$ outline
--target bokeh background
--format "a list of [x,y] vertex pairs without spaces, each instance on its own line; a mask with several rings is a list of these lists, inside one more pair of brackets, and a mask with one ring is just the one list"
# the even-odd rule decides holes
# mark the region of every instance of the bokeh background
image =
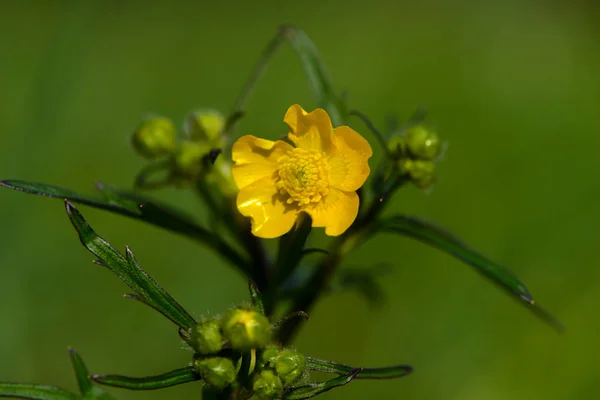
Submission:
[[[194,107],[214,107],[227,112],[260,52],[280,23],[292,23],[304,29],[318,46],[338,89],[348,89],[351,105],[368,114],[379,126],[389,111],[407,117],[420,104],[428,106],[431,122],[449,144],[436,189],[429,194],[407,187],[394,201],[395,211],[419,215],[447,227],[492,258],[512,268],[541,302],[561,319],[568,329],[560,336],[466,266],[437,251],[407,239],[383,235],[355,252],[351,265],[365,268],[376,263],[392,263],[395,272],[382,280],[388,303],[379,310],[370,309],[355,292],[341,293],[320,302],[296,346],[312,356],[365,366],[411,363],[416,373],[397,381],[358,381],[324,395],[322,399],[417,399],[422,400],[595,399],[600,397],[599,342],[600,275],[598,245],[600,146],[600,12],[594,1],[429,1],[180,2],[55,1],[12,1],[3,5],[0,20],[0,177],[40,181],[91,193],[95,179],[127,188],[144,162],[129,149],[128,135],[149,111],[180,120]],[[0,380],[46,383],[74,389],[75,383],[66,352],[67,344],[80,350],[92,372],[147,376],[185,365],[190,359],[169,322],[147,308],[120,298],[126,289],[113,275],[91,264],[92,256],[81,247],[59,201],[2,190],[0,201]],[[98,232],[118,247],[131,246],[144,267],[194,314],[216,313],[247,298],[244,280],[209,251],[188,240],[130,220],[84,207],[83,212]],[[315,103],[294,52],[284,45],[255,92],[239,130],[275,138],[286,131],[281,118],[289,104],[299,103],[310,109]],[[151,393],[111,392],[124,399],[198,398],[200,382]],[[167,189],[156,195],[202,217],[204,213],[192,193]],[[367,132],[357,120],[354,128]]]

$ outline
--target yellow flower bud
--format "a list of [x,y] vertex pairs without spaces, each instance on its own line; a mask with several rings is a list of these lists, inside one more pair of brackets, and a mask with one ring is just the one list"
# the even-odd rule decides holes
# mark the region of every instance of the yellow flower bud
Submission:
[[421,125],[417,125],[406,129],[405,136],[406,145],[411,154],[418,158],[425,160],[435,160],[439,155],[441,151],[441,143],[438,135],[434,132]]
[[216,147],[220,146],[220,136],[225,125],[225,119],[221,113],[216,110],[209,109],[205,110],[196,110],[190,113],[186,118],[185,127],[186,134],[190,140],[198,142],[210,143]]
[[213,319],[206,319],[208,320],[201,321],[195,326],[192,329],[191,335],[192,345],[195,351],[196,351],[203,355],[216,353],[220,351],[223,347],[224,338],[223,337],[220,330],[220,321]]
[[131,137],[131,143],[137,153],[146,158],[151,159],[156,159],[168,155],[175,150],[176,146],[175,140],[176,138],[176,129],[174,125],[168,118],[162,117],[150,117],[143,121]]
[[233,349],[242,350],[265,347],[270,342],[270,324],[268,319],[263,315],[252,309],[238,307],[228,311],[222,319],[222,330],[225,337],[230,343]]
[[207,385],[216,390],[220,390],[224,389],[233,383],[236,378],[236,369],[232,360],[222,357],[212,357],[210,358],[206,358],[196,359],[194,362],[194,369],[201,377]]
[[265,400],[278,399],[283,392],[283,386],[281,380],[270,370],[264,370],[254,377],[253,384],[253,390],[254,394],[252,398],[258,400]]
[[275,369],[277,374],[285,386],[289,386],[295,382],[304,374],[306,366],[306,360],[304,356],[296,351],[289,349],[285,349],[279,353],[275,363]]
[[174,155],[174,164],[177,175],[188,180],[193,180],[198,178],[203,172],[205,168],[205,161],[204,157],[209,153],[211,149],[209,145],[202,143],[197,143],[187,140],[180,143]]

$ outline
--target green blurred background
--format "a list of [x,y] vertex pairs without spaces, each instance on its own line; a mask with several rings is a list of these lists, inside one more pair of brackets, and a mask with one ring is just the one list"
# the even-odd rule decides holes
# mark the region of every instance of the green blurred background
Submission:
[[[600,398],[599,335],[600,276],[597,233],[600,157],[600,48],[599,7],[593,1],[453,1],[392,2],[394,1],[214,2],[21,1],[3,4],[0,19],[0,176],[55,184],[90,193],[94,179],[128,188],[143,162],[128,146],[128,135],[148,112],[158,112],[180,121],[191,108],[208,106],[227,111],[262,49],[280,23],[292,23],[304,29],[317,44],[338,89],[349,89],[351,104],[380,124],[389,111],[407,117],[419,103],[429,107],[432,122],[449,145],[436,188],[430,195],[409,187],[396,197],[393,209],[429,218],[457,233],[485,254],[512,268],[528,286],[536,298],[564,322],[568,331],[560,336],[466,266],[439,252],[407,239],[383,235],[355,252],[351,264],[365,267],[382,261],[395,264],[395,272],[382,281],[389,300],[380,311],[370,310],[356,293],[341,293],[320,302],[296,346],[312,356],[365,366],[411,363],[416,373],[398,381],[359,381],[324,395],[322,399],[593,399]],[[76,388],[65,348],[69,344],[81,352],[92,372],[151,375],[182,366],[191,359],[168,322],[149,309],[120,297],[127,290],[114,276],[91,264],[92,256],[81,247],[59,201],[0,190],[0,380],[36,382]],[[143,266],[194,314],[216,313],[247,298],[244,280],[203,247],[155,228],[84,207],[84,214],[100,233],[118,247],[131,246]],[[284,45],[255,92],[239,130],[274,138],[286,132],[281,117],[292,102],[311,108],[315,103],[294,52]],[[112,392],[125,399],[198,398],[200,382],[151,393]],[[167,189],[158,195],[201,217],[204,213],[191,193]]]

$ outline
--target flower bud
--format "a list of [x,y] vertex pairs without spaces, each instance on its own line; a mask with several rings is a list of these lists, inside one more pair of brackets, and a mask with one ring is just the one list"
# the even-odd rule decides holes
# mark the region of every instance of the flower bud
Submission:
[[188,180],[193,180],[198,178],[203,172],[205,168],[204,157],[210,152],[211,148],[207,144],[201,143],[197,143],[186,140],[180,143],[174,155],[174,163],[177,175]]
[[146,158],[150,159],[154,159],[168,155],[175,150],[176,129],[173,123],[168,119],[164,117],[149,117],[141,123],[135,132],[131,135],[131,143],[137,153]]
[[187,135],[190,140],[198,142],[209,142],[216,146],[220,146],[220,136],[225,124],[225,119],[221,113],[216,110],[208,109],[206,110],[196,110],[191,112],[187,117],[185,123],[185,130]]
[[435,182],[435,164],[433,161],[417,160],[406,160],[403,166],[406,172],[410,175],[411,179],[416,186],[422,189],[426,189],[432,186]]
[[232,360],[222,357],[212,357],[210,358],[206,358],[196,359],[194,362],[194,369],[210,387],[216,390],[221,390],[232,384],[236,379],[236,369]]
[[265,349],[262,353],[260,361],[260,365],[263,367],[267,367],[274,368],[277,358],[279,355],[280,351],[278,348],[274,347],[270,347]]
[[281,380],[275,375],[273,371],[269,370],[264,370],[254,377],[253,384],[253,390],[254,394],[252,398],[259,400],[265,400],[278,399],[283,391],[283,386]]
[[439,155],[441,151],[441,143],[438,135],[434,132],[426,128],[422,125],[416,125],[409,128],[405,131],[405,137],[406,145],[411,154],[418,158],[425,160],[435,160]]
[[280,352],[275,362],[275,371],[285,386],[289,386],[295,382],[304,374],[306,366],[306,360],[304,356],[296,351],[290,349],[286,349]]
[[220,351],[223,347],[224,338],[223,337],[220,330],[220,321],[213,319],[206,319],[208,320],[201,321],[192,328],[191,337],[193,349],[203,355],[216,353]]
[[233,349],[241,350],[245,350],[253,348],[260,348],[265,346],[269,343],[270,337],[270,325],[269,321],[265,316],[254,310],[239,307],[229,310],[222,319],[222,330],[226,339],[230,342]]
[[404,155],[406,151],[406,145],[404,137],[398,135],[394,135],[388,140],[387,145],[389,151],[393,158],[398,159]]

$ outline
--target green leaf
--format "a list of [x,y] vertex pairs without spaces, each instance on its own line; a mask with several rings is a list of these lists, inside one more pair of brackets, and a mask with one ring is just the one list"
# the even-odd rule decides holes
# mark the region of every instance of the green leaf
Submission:
[[10,383],[0,382],[0,397],[40,400],[82,400],[81,396],[74,394],[62,389],[45,385],[32,384]]
[[302,318],[306,320],[307,322],[310,318],[309,316],[306,312],[302,311],[295,311],[284,316],[280,319],[272,324],[272,329],[276,330],[275,331],[282,326],[287,321],[293,318]]
[[193,317],[178,303],[155,281],[139,266],[131,250],[127,248],[125,257],[94,231],[81,214],[71,203],[65,201],[66,210],[71,222],[77,231],[83,245],[93,254],[99,258],[100,264],[106,267],[114,273],[137,294],[128,296],[144,303],[155,309],[183,329],[187,329],[196,323]]
[[254,282],[250,280],[249,283],[249,290],[252,302],[252,304],[256,310],[262,314],[263,315],[265,315],[265,311],[262,294],[261,293],[258,288],[258,287]]
[[90,379],[88,370],[79,354],[73,349],[69,347],[69,352],[73,368],[75,371],[80,391],[84,399],[95,400],[112,400],[114,398],[101,388],[95,385]]
[[22,192],[54,198],[65,199],[76,203],[83,204],[122,215],[139,220],[202,242],[217,252],[231,263],[241,269],[243,273],[248,274],[247,261],[233,248],[217,235],[213,234],[203,227],[195,223],[191,217],[177,210],[136,194],[116,190],[100,182],[95,183],[103,198],[98,198],[80,194],[71,190],[40,183],[27,182],[18,180],[5,180],[0,182],[0,186],[10,188]]
[[347,113],[344,105],[339,96],[335,94],[329,75],[315,45],[305,33],[301,30],[291,26],[283,26],[282,31],[300,58],[302,65],[309,80],[311,87],[317,98],[318,106],[324,108],[329,115],[334,126],[343,125],[347,118]]
[[329,290],[333,293],[350,290],[354,290],[365,299],[373,309],[380,307],[384,304],[386,295],[380,282],[381,278],[392,271],[392,266],[388,264],[380,264],[369,268],[358,267],[352,268],[343,268],[339,270],[333,278]]
[[288,390],[284,393],[284,399],[289,400],[299,400],[311,398],[334,388],[342,386],[348,383],[360,373],[360,368],[357,368],[343,375],[324,382],[313,383],[308,385],[292,388]]
[[90,378],[98,383],[109,386],[134,390],[152,390],[165,388],[201,379],[195,372],[192,366],[174,370],[160,375],[137,378],[118,375],[94,375]]
[[452,234],[431,223],[412,216],[397,215],[384,220],[372,227],[373,231],[389,232],[407,236],[444,251],[471,266],[478,272],[505,290],[515,298],[527,306],[539,317],[559,331],[563,329],[562,324],[550,314],[537,305],[526,287],[511,271],[481,255]]
[[307,369],[322,372],[329,373],[346,374],[352,371],[359,370],[354,379],[393,379],[400,378],[412,373],[413,369],[410,365],[397,365],[385,367],[373,368],[362,368],[354,367],[330,361],[322,360],[310,357],[306,357],[307,365]]

